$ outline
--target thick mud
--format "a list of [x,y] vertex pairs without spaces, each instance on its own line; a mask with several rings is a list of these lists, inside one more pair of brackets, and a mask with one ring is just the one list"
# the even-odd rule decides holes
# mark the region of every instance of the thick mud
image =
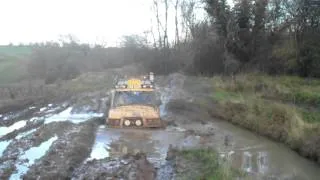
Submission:
[[0,179],[136,179],[154,179],[165,180],[176,179],[176,172],[192,172],[192,165],[186,167],[183,160],[173,161],[170,149],[215,148],[222,157],[228,157],[231,161],[233,167],[245,171],[255,179],[317,179],[320,175],[319,167],[315,164],[304,159],[284,146],[222,121],[212,118],[209,108],[214,107],[214,102],[209,101],[206,95],[212,91],[212,87],[200,79],[187,77],[180,74],[174,74],[167,77],[161,77],[157,78],[159,95],[162,99],[161,112],[162,119],[169,125],[163,129],[110,129],[104,123],[105,115],[108,108],[108,92],[96,92],[79,94],[59,103],[51,103],[25,107],[16,111],[3,112],[0,117]]
[[[8,179],[12,174],[16,174],[13,172],[18,172],[25,173],[28,165],[29,158],[24,156],[27,151],[34,147],[40,146],[44,142],[48,141],[51,138],[57,135],[58,137],[65,132],[68,131],[72,124],[64,122],[62,123],[53,123],[39,128],[33,133],[19,139],[8,140],[12,142],[8,146],[4,151],[2,156],[0,159],[1,164],[0,169],[0,179]],[[13,175],[13,179],[17,179],[18,175]],[[20,167],[26,170],[18,169]]]
[[135,155],[126,155],[120,158],[114,159],[109,159],[107,158],[99,160],[95,159],[87,162],[74,172],[73,180],[77,179],[81,180],[86,179],[98,180],[99,179],[103,180],[107,179],[114,180],[112,179],[141,180],[150,180],[155,179],[156,175],[156,170],[152,164],[148,161],[144,153],[138,153]]
[[41,161],[31,166],[27,174],[22,178],[25,179],[70,179],[73,172],[81,162],[83,162],[89,154],[91,150],[92,145],[94,141],[95,133],[94,133],[97,126],[97,123],[93,120],[79,125],[74,125],[60,136],[58,140],[52,145],[50,149],[46,154],[41,160]]

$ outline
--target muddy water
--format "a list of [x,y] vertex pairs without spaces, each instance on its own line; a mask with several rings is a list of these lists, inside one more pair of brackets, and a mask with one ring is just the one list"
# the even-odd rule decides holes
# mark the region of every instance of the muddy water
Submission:
[[200,145],[200,136],[188,136],[180,129],[173,128],[169,128],[165,130],[152,130],[130,129],[110,129],[104,126],[100,126],[98,130],[96,135],[96,139],[90,156],[87,160],[98,159],[102,159],[108,157],[112,159],[121,157],[128,154],[136,154],[140,152],[147,154],[147,158],[158,170],[157,179],[162,180],[168,180],[173,178],[174,170],[173,165],[166,161],[167,151],[170,145],[170,144],[182,149],[189,148],[195,148]]
[[[200,131],[207,131],[208,127],[214,129],[208,131],[214,131],[215,136],[205,137],[210,140],[205,145],[212,146],[220,152],[222,157],[228,157],[234,167],[241,169],[253,175],[258,179],[263,176],[266,177],[272,177],[278,179],[308,179],[313,180],[320,179],[320,166],[300,156],[295,152],[286,147],[282,144],[277,143],[266,138],[257,135],[253,133],[224,121],[213,119],[215,120],[209,120],[206,125],[193,124],[181,125],[180,127],[187,129],[192,129]],[[186,92],[183,86],[177,85],[175,88],[177,92],[183,92],[177,95],[180,95]],[[186,97],[181,97],[185,99]]]
[[[97,132],[96,141],[90,158],[97,159],[106,157],[115,158],[130,153],[134,154],[138,152],[146,152],[149,160],[159,168],[158,172],[161,177],[165,179],[171,179],[173,176],[164,176],[162,175],[172,173],[172,166],[166,166],[167,163],[165,159],[169,145],[171,144],[179,148],[188,148],[211,147],[217,149],[221,157],[228,158],[233,167],[246,171],[256,179],[264,178],[287,179],[306,179],[315,180],[320,178],[320,169],[318,165],[301,157],[290,149],[281,144],[274,142],[243,129],[223,121],[208,119],[208,123],[204,124],[195,122],[189,123],[183,123],[175,122],[179,127],[168,127],[164,130],[139,130],[117,129],[109,129],[103,125]],[[172,76],[168,83],[168,87],[161,88],[161,98],[163,103],[160,107],[163,118],[169,118],[178,119],[178,116],[167,111],[166,104],[174,98],[181,96],[188,99],[188,93],[183,90],[182,86],[184,78],[177,76]],[[187,130],[192,130],[199,133],[191,133]]]
[[[233,166],[241,169],[251,174],[258,175],[263,175],[276,177],[282,179],[290,178],[315,180],[320,178],[320,168],[317,164],[306,159],[300,156],[296,153],[283,145],[269,140],[227,123],[218,121],[212,124],[216,128],[217,134],[226,134],[230,135],[230,145],[226,147],[221,143],[216,147],[226,154],[232,151],[231,160]],[[222,139],[225,137],[215,137]]]
[[[232,166],[247,172],[255,177],[275,177],[281,179],[307,179],[314,180],[319,179],[320,175],[319,168],[316,164],[301,157],[294,152],[280,144],[276,143],[264,138],[255,135],[249,132],[232,125],[222,122],[217,122],[209,125],[215,127],[215,136],[203,137],[199,135],[188,135],[188,133],[180,128],[179,129],[170,127],[165,130],[143,130],[121,129],[109,129],[103,126],[97,132],[96,140],[90,159],[101,159],[106,157],[115,158],[120,157],[129,153],[134,154],[141,152],[147,153],[148,160],[161,170],[163,174],[167,174],[171,169],[161,169],[161,167],[168,168],[166,165],[166,154],[170,144],[182,149],[204,147],[212,147],[218,150],[222,156],[229,156]],[[230,136],[229,145],[225,146],[225,135]]]
[[185,133],[171,129],[163,130],[151,130],[129,129],[110,129],[102,125],[97,131],[96,140],[92,151],[89,159],[102,159],[106,157],[116,158],[128,154],[135,154],[141,152],[147,153],[149,161],[153,163],[158,167],[165,163],[166,154],[170,144],[180,147],[194,147],[198,144],[200,137],[195,137],[191,138],[185,136]]

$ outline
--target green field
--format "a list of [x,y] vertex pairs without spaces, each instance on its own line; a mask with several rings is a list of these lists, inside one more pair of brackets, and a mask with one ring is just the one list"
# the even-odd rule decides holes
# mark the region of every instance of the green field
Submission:
[[17,57],[26,55],[30,55],[32,51],[32,48],[28,46],[0,46],[0,55],[3,56],[3,55],[6,56],[15,56]]
[[3,84],[13,83],[18,81],[22,79],[26,74],[26,61],[31,53],[32,52],[32,48],[27,46],[0,46],[0,85]]

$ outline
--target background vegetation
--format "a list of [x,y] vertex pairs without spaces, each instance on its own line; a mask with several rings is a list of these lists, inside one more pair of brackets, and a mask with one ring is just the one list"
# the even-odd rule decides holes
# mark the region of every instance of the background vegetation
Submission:
[[[157,73],[168,73],[176,71],[182,71],[193,74],[211,75],[218,74],[233,74],[238,72],[261,71],[270,74],[288,74],[306,77],[320,77],[320,31],[319,25],[320,21],[320,1],[316,0],[233,0],[233,6],[228,5],[227,0],[207,0],[203,1],[189,0],[154,0],[155,20],[158,26],[142,35],[130,35],[124,36],[120,47],[105,47],[101,45],[92,45],[80,43],[76,38],[70,35],[63,38],[60,41],[16,46],[10,45],[0,47],[0,85],[27,79],[44,79],[46,83],[53,83],[60,79],[66,80],[74,78],[85,72],[99,72],[109,68],[120,67],[125,64],[136,63],[143,64],[143,71],[153,71]],[[170,18],[175,19],[176,27],[175,37],[168,38],[168,27],[167,22]],[[208,14],[201,19],[195,19],[199,8],[203,8]],[[176,13],[168,14],[168,8],[173,8]],[[174,39],[173,43],[168,41]]]

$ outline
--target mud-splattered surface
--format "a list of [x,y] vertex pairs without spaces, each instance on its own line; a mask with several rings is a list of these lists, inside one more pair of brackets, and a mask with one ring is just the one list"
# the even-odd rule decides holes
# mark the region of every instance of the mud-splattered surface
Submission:
[[106,159],[88,161],[76,170],[72,179],[126,179],[130,180],[143,179],[147,180],[150,179],[155,179],[156,175],[156,170],[154,166],[148,161],[144,153],[138,153],[135,155],[125,155],[120,158]]
[[161,116],[169,125],[164,129],[148,129],[144,130],[126,129],[111,129],[104,125],[104,114],[107,110],[108,92],[98,92],[84,93],[57,103],[39,104],[35,106],[26,106],[22,110],[3,112],[0,116],[0,179],[120,179],[174,179],[177,169],[170,159],[169,147],[174,147],[180,149],[187,149],[209,147],[216,149],[222,158],[227,156],[231,158],[233,167],[244,170],[254,177],[268,177],[278,179],[318,179],[320,172],[317,165],[302,158],[287,148],[281,145],[229,124],[212,118],[209,111],[201,106],[199,102],[204,102],[211,107],[215,106],[203,95],[213,90],[204,79],[189,78],[180,74],[174,74],[167,77],[161,77],[157,80],[159,85],[158,90],[162,100]]

